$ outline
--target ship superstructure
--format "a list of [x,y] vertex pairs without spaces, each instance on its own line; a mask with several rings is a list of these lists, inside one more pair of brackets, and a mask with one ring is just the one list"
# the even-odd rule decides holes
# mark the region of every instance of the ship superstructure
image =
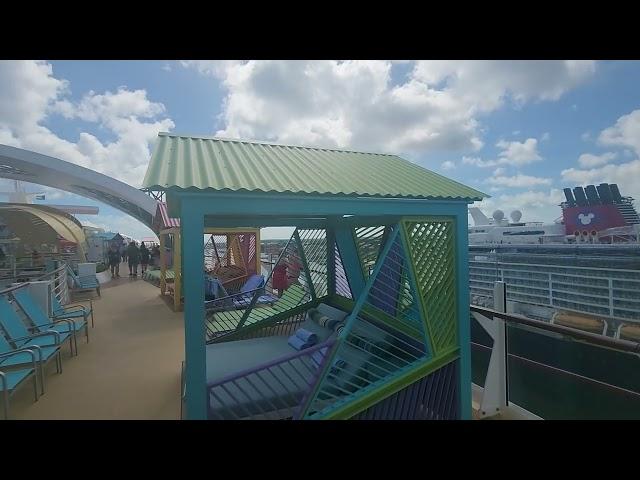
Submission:
[[[640,221],[631,197],[623,197],[614,183],[564,189],[566,201],[561,204],[562,218],[552,224],[534,223],[506,222],[501,211],[495,212],[491,221],[476,211],[470,211],[476,224],[469,228],[469,244],[470,288],[472,303],[480,305],[493,305],[492,293],[495,280],[507,283],[508,311],[558,323],[567,322],[573,326],[616,337],[626,324],[640,324],[640,244],[638,240]],[[511,215],[513,220],[520,220],[520,211]]]

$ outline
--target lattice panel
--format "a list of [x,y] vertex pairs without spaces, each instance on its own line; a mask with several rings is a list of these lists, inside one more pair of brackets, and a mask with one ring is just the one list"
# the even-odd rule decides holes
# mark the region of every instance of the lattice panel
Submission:
[[341,255],[337,244],[335,244],[335,274],[336,294],[350,299],[353,299],[352,291],[350,286],[348,280],[343,264]]
[[385,226],[374,226],[372,227],[356,227],[354,230],[354,236],[357,250],[364,274],[365,280],[369,277],[378,258],[385,233]]
[[379,268],[368,281],[365,291],[366,299],[363,304],[355,309],[330,361],[332,368],[322,377],[315,395],[307,408],[306,418],[322,418],[332,411],[369,392],[415,365],[421,364],[430,358],[424,326],[420,319],[417,292],[413,291],[409,281],[404,252],[400,236],[396,230],[389,238],[390,247],[385,256],[379,259]]
[[321,297],[327,295],[328,291],[327,286],[327,241],[325,229],[300,229],[298,233],[311,279],[315,292],[316,297]]
[[388,397],[380,402],[351,418],[353,420],[455,420],[460,418],[460,413],[458,393],[459,377],[459,361],[455,360],[416,382]]
[[[302,255],[294,236],[300,232],[296,230],[271,270],[263,288],[258,289],[244,297],[242,304],[234,309],[235,303],[228,307],[212,308],[208,310],[205,324],[208,342],[220,338],[246,327],[268,320],[277,315],[281,315],[287,311],[311,301],[312,297],[307,274],[303,267]],[[280,266],[285,267],[284,283],[282,283],[283,277],[274,273]]]
[[415,269],[417,286],[423,303],[426,319],[432,342],[436,354],[442,351],[457,345],[456,291],[455,286],[455,242],[453,230],[454,226],[452,220],[415,222],[407,221],[403,223],[409,248],[409,254]]

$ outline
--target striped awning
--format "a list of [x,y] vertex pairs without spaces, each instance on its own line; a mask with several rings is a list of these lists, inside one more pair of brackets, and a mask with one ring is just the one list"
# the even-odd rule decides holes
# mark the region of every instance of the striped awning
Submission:
[[180,227],[180,222],[179,218],[173,218],[168,215],[167,207],[166,203],[162,202],[158,202],[155,223],[158,229],[158,230],[162,230],[176,227]]

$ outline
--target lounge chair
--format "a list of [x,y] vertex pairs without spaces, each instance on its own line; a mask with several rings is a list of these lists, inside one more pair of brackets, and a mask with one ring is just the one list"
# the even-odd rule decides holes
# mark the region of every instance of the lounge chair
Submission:
[[[68,339],[71,347],[71,341],[72,337],[71,333],[63,333],[53,330],[48,330],[44,332],[34,333],[30,333],[10,303],[7,297],[4,295],[0,297],[0,325],[8,336],[8,340],[17,348],[38,348],[42,350],[42,359],[48,363],[57,353],[58,361],[58,369],[60,374],[62,370],[59,351],[62,342]],[[53,350],[46,348],[50,346]]]
[[51,320],[35,302],[27,290],[23,288],[10,291],[10,294],[27,317],[32,322],[33,326],[32,330],[41,333],[51,330],[57,331],[61,334],[71,334],[73,338],[73,343],[75,346],[75,354],[78,355],[77,337],[77,333],[84,328],[87,340],[89,342],[89,334],[88,323],[83,319],[57,319]]
[[259,305],[272,305],[280,299],[273,295],[264,292],[264,276],[255,274],[250,277],[241,288],[239,293],[229,295],[210,301],[205,302],[205,308],[209,310],[224,309],[240,309],[247,308],[251,303],[253,296],[257,291],[260,295],[254,304]]
[[55,295],[52,295],[52,299],[53,319],[72,319],[83,318],[88,325],[88,316],[91,315],[91,319],[92,329],[94,326],[94,320],[93,305],[91,299],[89,307],[79,304],[61,305],[58,299]]
[[101,295],[100,290],[100,285],[95,275],[86,275],[80,276],[76,275],[72,268],[69,266],[67,266],[68,275],[69,274],[73,280],[74,285],[80,290],[87,290],[96,289],[99,297]]
[[33,376],[35,398],[36,402],[38,400],[37,377],[35,368],[27,368],[29,369],[24,369],[9,371],[0,371],[0,391],[2,391],[3,397],[4,420],[8,420],[9,416],[9,398],[23,382],[31,376]]
[[[19,368],[32,367],[34,371],[39,371],[42,379],[44,372],[41,359],[42,351],[35,348],[22,348],[14,349],[9,343],[3,335],[0,335],[0,371],[5,371]],[[41,382],[41,393],[44,394],[44,383]],[[34,381],[34,385],[37,390],[37,375]],[[37,401],[37,393],[36,398]]]
[[207,330],[211,335],[230,331],[262,321],[276,314],[281,313],[301,304],[307,294],[303,287],[295,284],[287,289],[280,298],[276,298],[271,302],[269,306],[262,306],[259,308],[252,308],[244,322],[241,321],[247,308],[218,311],[214,310],[211,311],[212,315],[207,319]]

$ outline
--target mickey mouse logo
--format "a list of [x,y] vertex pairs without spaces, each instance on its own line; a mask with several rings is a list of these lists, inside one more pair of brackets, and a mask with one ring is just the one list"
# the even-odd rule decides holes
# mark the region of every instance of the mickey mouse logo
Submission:
[[594,213],[590,213],[586,214],[580,213],[578,217],[582,225],[589,225],[594,217],[595,217]]

